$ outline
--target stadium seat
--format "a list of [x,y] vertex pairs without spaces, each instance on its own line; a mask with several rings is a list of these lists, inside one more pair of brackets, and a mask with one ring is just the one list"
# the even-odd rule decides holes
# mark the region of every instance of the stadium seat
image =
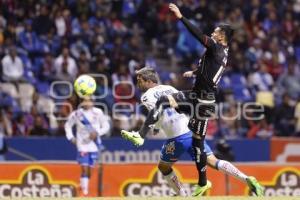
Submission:
[[244,76],[245,75],[243,75],[239,73],[234,73],[230,75],[231,83],[233,85],[246,85],[247,82]]
[[0,86],[1,91],[6,93],[10,95],[10,96],[14,98],[18,98],[19,96],[17,89],[15,85],[11,83],[1,83]]
[[32,84],[26,83],[20,83],[19,86],[19,100],[22,111],[26,112],[30,112],[30,110],[32,106],[32,97],[35,91],[35,89]]
[[231,87],[231,81],[229,77],[227,76],[223,76],[220,81],[219,83],[219,87],[222,89],[230,89]]
[[19,100],[21,109],[23,112],[30,112],[32,105],[32,99],[28,98],[20,98],[20,102]]
[[38,110],[42,112],[43,113],[49,114],[54,111],[55,105],[54,101],[52,99],[45,96],[40,95],[38,102]]
[[242,85],[234,85],[233,88],[233,93],[236,101],[241,102],[246,102],[251,100],[252,98],[250,93],[247,87],[246,87]]
[[31,84],[25,83],[20,83],[19,86],[19,97],[24,99],[25,98],[29,98],[31,99],[35,91],[35,89]]
[[42,82],[38,81],[38,83],[36,85],[36,89],[38,92],[39,93],[45,95],[49,96],[47,95],[49,95],[49,91],[50,87],[48,83],[46,82]]

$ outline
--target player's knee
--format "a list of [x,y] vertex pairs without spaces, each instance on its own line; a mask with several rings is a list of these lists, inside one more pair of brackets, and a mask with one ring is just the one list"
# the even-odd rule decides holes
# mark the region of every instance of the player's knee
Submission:
[[172,167],[168,165],[160,163],[158,166],[158,168],[163,175],[167,175],[171,173],[172,171]]
[[90,176],[90,168],[87,166],[82,166],[82,176],[90,177],[88,176]]

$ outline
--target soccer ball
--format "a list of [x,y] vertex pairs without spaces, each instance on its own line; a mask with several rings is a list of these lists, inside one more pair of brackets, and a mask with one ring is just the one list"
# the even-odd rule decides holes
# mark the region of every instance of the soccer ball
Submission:
[[78,96],[83,97],[91,96],[95,91],[96,89],[96,82],[94,78],[88,75],[81,75],[75,80],[74,85],[74,89]]

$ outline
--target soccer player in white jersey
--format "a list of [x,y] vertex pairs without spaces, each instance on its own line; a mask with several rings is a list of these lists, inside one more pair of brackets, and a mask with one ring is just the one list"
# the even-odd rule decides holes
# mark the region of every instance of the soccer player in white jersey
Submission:
[[[189,153],[193,160],[194,158],[194,151],[192,147],[192,133],[188,127],[189,118],[184,114],[179,113],[173,108],[167,108],[162,114],[159,121],[155,125],[155,129],[161,128],[165,132],[167,139],[162,148],[161,153],[161,159],[158,165],[159,169],[167,181],[169,185],[176,193],[176,195],[187,196],[178,178],[172,169],[172,166],[185,151]],[[178,92],[174,87],[166,85],[158,85],[158,76],[154,69],[145,67],[136,72],[137,78],[137,85],[144,93],[141,98],[141,103],[149,110],[153,109],[160,96],[167,95]],[[241,172],[233,165],[229,162],[224,160],[220,160],[215,157],[211,149],[205,141],[205,152],[207,155],[207,164],[213,168],[235,177],[247,184],[252,192],[254,192],[257,196],[261,196],[263,192],[263,189],[254,177],[248,176]],[[129,131],[121,131],[123,136],[127,139],[126,137]],[[208,189],[212,186],[210,182],[210,187]],[[127,134],[122,133],[126,132]]]
[[[67,139],[76,145],[78,151],[77,160],[81,166],[81,170],[80,187],[83,195],[87,197],[89,190],[89,180],[91,173],[90,168],[96,164],[99,156],[99,146],[101,143],[100,135],[101,136],[109,132],[110,126],[108,118],[103,112],[102,110],[93,106],[93,103],[90,98],[85,98],[82,102],[78,109],[72,112],[69,116],[65,124],[65,128],[66,134]],[[73,126],[76,126],[76,137],[73,133]]]

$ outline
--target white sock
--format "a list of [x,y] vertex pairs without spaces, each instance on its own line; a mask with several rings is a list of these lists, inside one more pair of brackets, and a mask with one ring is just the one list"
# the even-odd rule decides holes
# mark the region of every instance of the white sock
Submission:
[[89,177],[81,177],[80,179],[80,183],[81,189],[84,195],[87,195],[88,193],[89,181]]
[[246,178],[248,178],[248,176],[243,173],[232,164],[230,162],[223,160],[218,160],[216,164],[217,169],[222,171],[227,174],[235,177],[245,183],[246,183]]
[[182,185],[174,171],[171,172],[171,173],[165,176],[164,174],[164,177],[167,181],[170,187],[175,191],[177,195],[182,196],[187,196],[187,195],[185,191],[182,186]]

